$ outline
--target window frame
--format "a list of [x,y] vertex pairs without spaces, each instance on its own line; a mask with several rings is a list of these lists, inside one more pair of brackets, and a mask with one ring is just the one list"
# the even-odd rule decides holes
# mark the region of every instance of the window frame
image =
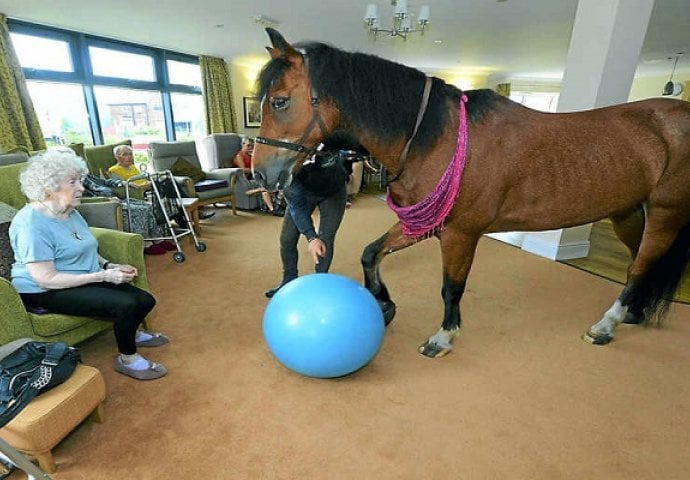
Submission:
[[[174,121],[170,93],[181,93],[203,95],[201,87],[168,83],[167,59],[199,66],[198,56],[122,41],[85,33],[40,25],[14,19],[8,19],[8,27],[10,32],[67,42],[74,70],[74,72],[60,72],[30,68],[22,68],[26,80],[37,80],[61,83],[74,83],[82,85],[94,145],[103,145],[103,135],[93,87],[100,86],[139,90],[154,90],[160,92],[164,115],[166,136],[167,141],[175,141]],[[145,81],[93,75],[89,51],[90,46],[152,57],[156,81]]]

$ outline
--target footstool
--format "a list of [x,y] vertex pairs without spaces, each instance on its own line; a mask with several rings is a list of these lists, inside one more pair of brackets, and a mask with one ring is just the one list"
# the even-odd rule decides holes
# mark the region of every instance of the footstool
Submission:
[[85,419],[90,416],[95,421],[100,423],[104,420],[102,406],[105,396],[105,383],[99,370],[91,366],[78,365],[71,377],[65,382],[35,398],[10,422],[0,430],[0,437],[18,450],[36,458],[41,469],[48,473],[55,473],[56,465],[51,452],[54,447]]

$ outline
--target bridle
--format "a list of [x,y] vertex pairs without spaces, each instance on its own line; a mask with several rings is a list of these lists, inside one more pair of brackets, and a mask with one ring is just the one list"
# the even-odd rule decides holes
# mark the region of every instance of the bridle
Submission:
[[[301,153],[308,157],[312,155],[317,150],[318,144],[308,148],[304,143],[307,138],[315,127],[318,126],[322,133],[327,136],[328,132],[327,128],[319,112],[318,108],[320,101],[317,93],[310,81],[309,91],[310,93],[310,103],[312,107],[312,117],[300,139],[296,142],[287,142],[275,139],[259,136],[255,137],[255,142],[262,144],[279,148],[283,148]],[[307,78],[309,78],[309,69],[308,58],[306,52],[302,52]]]
[[[310,103],[312,106],[312,117],[300,139],[295,143],[259,136],[255,137],[255,142],[279,148],[284,148],[305,154],[305,157],[309,157],[317,151],[318,144],[311,147],[304,146],[304,142],[311,132],[318,125],[325,138],[329,132],[325,124],[322,119],[318,109],[319,101],[318,95],[310,81],[309,92],[310,90]],[[415,138],[427,107],[432,85],[432,81],[431,77],[426,77],[420,107],[412,134],[408,139],[400,155],[396,174],[386,181],[390,183],[398,180],[403,172],[411,145]],[[308,58],[306,52],[302,52],[304,60],[307,77],[309,79],[309,69]]]

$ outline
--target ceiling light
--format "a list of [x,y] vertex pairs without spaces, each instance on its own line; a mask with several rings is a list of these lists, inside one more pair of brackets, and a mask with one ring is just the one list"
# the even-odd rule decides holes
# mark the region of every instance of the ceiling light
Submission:
[[254,22],[259,25],[266,27],[270,27],[274,28],[279,26],[280,22],[264,15],[255,15],[254,17],[253,15]]
[[[669,95],[674,96],[679,95],[683,90],[683,85],[678,82],[673,82],[673,78],[679,58],[684,54],[684,52],[680,52],[675,55],[675,59],[672,71],[668,82],[664,86],[662,93],[662,95],[667,96]],[[668,57],[669,61],[672,57]]]
[[421,6],[417,18],[418,28],[413,29],[411,17],[408,11],[407,0],[391,0],[391,3],[394,7],[394,13],[392,19],[392,26],[389,28],[380,28],[378,13],[376,4],[368,4],[364,19],[365,25],[371,35],[375,41],[379,33],[384,33],[394,37],[399,37],[406,41],[408,35],[417,32],[423,35],[426,27],[430,24],[430,9],[428,5]]

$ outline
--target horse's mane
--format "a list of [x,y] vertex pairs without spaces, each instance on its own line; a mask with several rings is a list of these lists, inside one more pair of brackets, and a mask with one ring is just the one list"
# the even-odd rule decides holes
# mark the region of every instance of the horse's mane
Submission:
[[[424,86],[425,74],[418,70],[370,54],[347,52],[322,43],[312,42],[294,45],[307,56],[311,86],[319,97],[336,105],[340,112],[343,124],[339,126],[346,129],[354,125],[374,134],[384,140],[393,141],[402,137],[408,138],[412,133],[420,105]],[[450,113],[457,111],[451,106],[456,106],[464,92],[470,100],[467,105],[468,117],[472,123],[479,121],[494,105],[498,96],[490,90],[463,91],[434,77],[427,110],[416,137],[415,146],[424,150],[431,146],[450,120]],[[257,96],[262,99],[267,95],[273,81],[281,77],[290,65],[283,58],[275,58],[268,62],[259,75],[257,86]]]

